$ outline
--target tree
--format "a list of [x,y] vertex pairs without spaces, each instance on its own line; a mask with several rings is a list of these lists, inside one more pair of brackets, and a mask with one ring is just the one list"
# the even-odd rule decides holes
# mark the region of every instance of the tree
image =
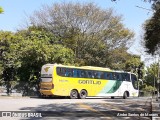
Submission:
[[[116,49],[112,51],[111,52],[109,56],[109,59],[111,62],[108,67],[109,67],[116,70],[122,70],[130,72],[132,72],[138,75],[138,67],[144,64],[143,63],[142,61],[141,63],[140,56],[136,55],[129,54],[126,50],[127,49],[121,48],[117,49]],[[143,65],[142,68],[143,70]]]
[[23,92],[23,95],[27,95],[32,92],[33,94],[33,90],[38,88],[38,87],[39,71],[40,71],[43,64],[50,63],[74,64],[74,55],[72,50],[61,45],[56,42],[56,37],[55,39],[54,35],[42,28],[37,28],[33,26],[34,27],[30,27],[26,30],[22,30],[15,33],[1,31],[0,34],[0,79],[1,83],[7,87],[7,92],[9,96],[10,93],[12,88],[16,88],[18,91]]
[[[142,0],[140,1],[149,2],[156,2],[160,0]],[[116,0],[110,0],[113,1],[118,1]]]
[[0,9],[0,14],[4,12],[3,8],[1,6]]
[[152,54],[152,55],[157,52],[160,52],[159,50],[160,48],[160,28],[159,30],[160,26],[160,2],[157,2],[155,6],[154,7],[155,12],[154,13],[151,19],[147,20],[145,25],[144,26],[145,33],[144,34],[144,44],[146,48],[148,53]]
[[144,80],[144,87],[145,85],[144,90],[151,91],[149,92],[154,91],[156,90],[156,86],[158,85],[157,81],[158,77],[158,63],[154,63],[152,64],[148,67],[147,67],[145,79],[144,78],[145,82]]
[[74,62],[74,55],[72,50],[68,48],[66,48],[61,45],[56,44],[53,42],[56,42],[56,39],[53,34],[50,34],[49,32],[42,28],[37,28],[33,26],[34,27],[30,27],[26,30],[23,30],[16,33],[16,36],[19,36],[20,39],[14,52],[18,50],[19,52],[18,56],[20,64],[20,66],[17,70],[19,81],[20,79],[18,86],[15,87],[23,91],[23,95],[34,94],[32,93],[34,89],[38,89],[38,84],[37,84],[39,77],[39,73],[43,64],[49,63],[53,64],[56,63],[69,64],[73,64]]
[[150,67],[147,67],[146,75],[145,79],[146,77],[145,81],[146,79],[146,84],[149,85],[153,86],[154,88],[154,81],[157,81],[158,77],[157,78],[158,74],[157,76],[158,70],[158,64],[156,63],[152,64],[151,63]]
[[128,29],[124,27],[124,26],[121,21],[122,17],[118,15],[115,15],[113,10],[112,9],[108,9],[104,10],[100,8],[96,5],[92,3],[83,4],[77,3],[62,3],[60,4],[56,3],[58,4],[54,4],[51,6],[43,6],[42,10],[36,11],[35,11],[34,15],[30,17],[30,20],[33,26],[42,26],[51,32],[58,38],[59,38],[59,43],[60,43],[65,46],[72,49],[74,51],[76,59],[76,63],[80,63],[84,65],[105,66],[107,62],[106,58],[108,58],[108,53],[113,50],[118,48],[121,47],[127,48],[128,42],[130,42],[134,35],[134,33]]
[[[16,64],[14,64],[14,60],[15,62],[17,58],[15,54],[12,54],[11,43],[12,43],[14,38],[14,34],[10,32],[8,32],[0,31],[0,83],[5,86],[6,86],[7,90],[7,94],[9,95],[12,87],[12,82],[13,84],[12,80],[14,79],[14,75],[16,66]],[[14,42],[16,42],[15,40]]]
[[[157,52],[160,52],[159,50],[160,48],[160,37],[159,32],[160,34],[160,28],[159,30],[160,26],[160,1],[158,0],[142,0],[140,1],[148,2],[152,3],[152,8],[154,12],[152,17],[148,20],[146,22],[144,26],[145,33],[144,36],[144,45],[146,49],[146,52],[153,55],[153,54],[157,54]],[[118,1],[116,0],[110,0],[113,1]]]

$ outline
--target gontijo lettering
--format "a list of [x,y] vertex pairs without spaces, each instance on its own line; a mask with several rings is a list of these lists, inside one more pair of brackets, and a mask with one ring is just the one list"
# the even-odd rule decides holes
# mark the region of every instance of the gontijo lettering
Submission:
[[100,85],[101,83],[101,81],[88,80],[79,80],[78,83],[81,84],[96,84]]

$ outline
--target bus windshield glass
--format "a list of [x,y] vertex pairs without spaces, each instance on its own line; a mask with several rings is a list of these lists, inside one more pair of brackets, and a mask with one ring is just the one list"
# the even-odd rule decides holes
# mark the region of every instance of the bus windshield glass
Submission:
[[134,89],[138,89],[138,81],[136,76],[137,75],[131,74],[131,78]]

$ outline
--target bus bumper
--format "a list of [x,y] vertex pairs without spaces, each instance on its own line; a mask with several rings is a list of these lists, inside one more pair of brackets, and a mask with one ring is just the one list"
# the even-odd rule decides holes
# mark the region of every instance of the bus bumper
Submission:
[[43,95],[54,95],[54,90],[40,90],[40,93]]

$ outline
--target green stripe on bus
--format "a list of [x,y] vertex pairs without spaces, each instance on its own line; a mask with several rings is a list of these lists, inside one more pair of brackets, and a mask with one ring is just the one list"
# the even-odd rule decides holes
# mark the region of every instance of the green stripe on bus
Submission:
[[122,83],[122,81],[115,81],[115,82],[111,89],[107,92],[105,93],[113,93],[117,91],[121,85]]
[[100,93],[106,93],[112,88],[115,83],[116,82],[112,80],[108,80],[108,81],[105,86],[101,91]]

